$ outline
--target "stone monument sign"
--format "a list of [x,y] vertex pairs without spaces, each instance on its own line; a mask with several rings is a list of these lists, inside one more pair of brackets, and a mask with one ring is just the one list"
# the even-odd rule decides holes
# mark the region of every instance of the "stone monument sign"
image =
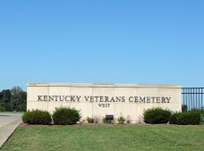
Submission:
[[130,84],[71,84],[67,83],[63,84],[53,83],[31,83],[27,85],[27,110],[38,109],[49,111],[52,114],[56,107],[66,106],[69,107],[73,107],[81,111],[82,119],[86,119],[88,117],[95,117],[95,116],[103,118],[107,115],[113,115],[115,119],[121,116],[125,117],[130,117],[133,123],[142,122],[142,115],[144,110],[155,107],[159,107],[173,111],[181,111],[181,86],[177,85],[152,85]]

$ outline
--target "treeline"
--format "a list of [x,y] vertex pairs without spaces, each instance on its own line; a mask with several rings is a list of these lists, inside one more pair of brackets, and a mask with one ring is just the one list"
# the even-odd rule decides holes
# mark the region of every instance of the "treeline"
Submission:
[[23,89],[19,87],[16,86],[11,89],[6,89],[1,91],[0,94],[0,111],[26,111],[26,104],[27,92],[23,91]]

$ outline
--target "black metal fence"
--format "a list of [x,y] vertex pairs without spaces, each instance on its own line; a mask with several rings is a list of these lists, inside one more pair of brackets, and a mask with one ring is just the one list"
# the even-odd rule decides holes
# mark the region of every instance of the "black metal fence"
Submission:
[[202,112],[204,109],[204,87],[188,87],[186,88],[182,88],[182,105],[186,105],[187,109],[187,111],[194,110],[200,110]]

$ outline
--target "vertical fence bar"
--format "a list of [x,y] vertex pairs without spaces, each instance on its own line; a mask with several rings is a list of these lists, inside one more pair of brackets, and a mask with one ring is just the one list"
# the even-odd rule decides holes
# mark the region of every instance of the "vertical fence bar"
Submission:
[[204,109],[203,106],[203,89],[201,89],[201,105],[202,111]]
[[200,92],[200,89],[198,89],[198,107],[201,111],[200,100],[200,94],[199,96]]
[[190,103],[190,96],[189,98],[190,93],[190,89],[188,89],[188,101],[189,107],[188,107],[190,111],[191,104]]
[[196,92],[196,103],[197,109],[201,110],[200,109],[199,100],[198,101],[199,97],[199,89],[197,87]]

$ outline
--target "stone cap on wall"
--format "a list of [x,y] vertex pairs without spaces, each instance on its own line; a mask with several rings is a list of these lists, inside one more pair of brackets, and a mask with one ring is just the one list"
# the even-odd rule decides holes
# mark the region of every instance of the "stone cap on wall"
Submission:
[[103,83],[29,83],[28,82],[27,87],[77,87],[100,88],[165,88],[176,89],[180,89],[183,87],[180,85],[162,84],[119,84]]

